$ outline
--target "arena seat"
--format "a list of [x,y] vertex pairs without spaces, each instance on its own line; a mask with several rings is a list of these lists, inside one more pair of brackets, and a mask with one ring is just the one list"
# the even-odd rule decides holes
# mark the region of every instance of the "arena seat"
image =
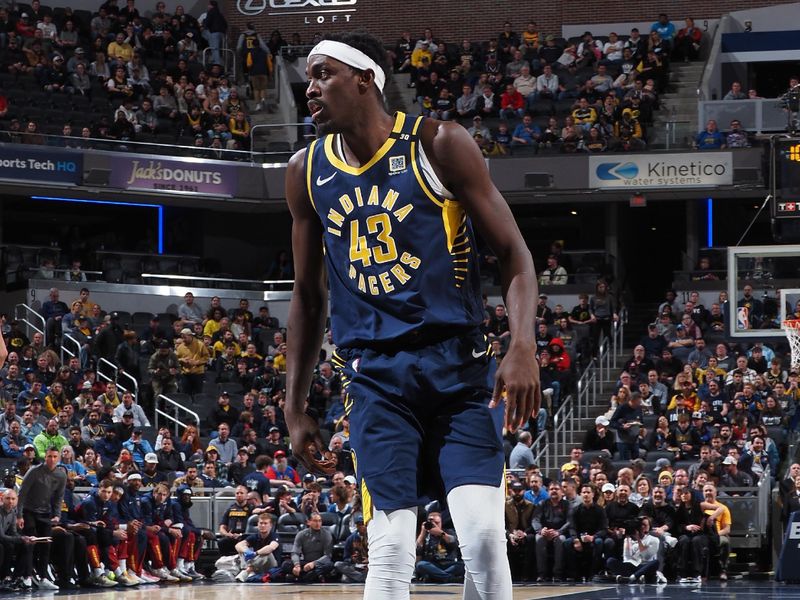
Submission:
[[674,452],[659,450],[652,450],[647,453],[647,461],[655,463],[660,459],[664,458],[670,460],[671,463],[674,463],[675,456]]
[[131,324],[137,328],[146,327],[155,316],[153,313],[138,311],[140,312],[134,312],[131,316]]
[[282,553],[286,554],[290,553],[294,543],[294,539],[297,533],[306,527],[302,513],[287,513],[282,515],[278,518],[277,531],[278,539]]
[[231,395],[241,395],[244,390],[242,384],[235,382],[229,383],[222,383],[218,384],[219,393],[226,392]]

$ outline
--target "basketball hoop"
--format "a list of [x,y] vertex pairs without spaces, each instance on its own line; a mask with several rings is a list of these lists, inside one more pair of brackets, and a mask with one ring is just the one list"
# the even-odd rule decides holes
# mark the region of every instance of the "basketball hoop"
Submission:
[[787,319],[782,322],[782,327],[788,339],[791,351],[791,370],[795,371],[800,369],[800,319]]

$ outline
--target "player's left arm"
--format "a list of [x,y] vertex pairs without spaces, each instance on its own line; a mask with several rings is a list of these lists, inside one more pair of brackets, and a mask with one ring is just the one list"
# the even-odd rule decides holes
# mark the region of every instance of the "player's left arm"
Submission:
[[532,257],[507,203],[492,182],[483,156],[474,141],[465,129],[459,125],[428,120],[423,135],[423,142],[433,165],[443,183],[461,203],[477,228],[499,260],[503,293],[508,310],[511,339],[507,354],[498,369],[491,407],[499,403],[504,387],[506,391],[506,427],[511,431],[516,430],[538,411],[540,404],[540,386],[538,365],[535,359],[535,322],[538,287]]

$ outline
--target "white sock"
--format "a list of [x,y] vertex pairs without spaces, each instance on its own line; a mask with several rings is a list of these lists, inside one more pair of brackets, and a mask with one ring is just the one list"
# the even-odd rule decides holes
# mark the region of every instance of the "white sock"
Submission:
[[119,568],[121,571],[123,573],[127,571],[127,559],[119,559]]
[[504,513],[505,491],[503,486],[497,487],[482,485],[465,485],[454,488],[447,497],[452,519],[455,526],[466,571],[463,600],[504,600],[512,597],[512,585],[510,569],[506,552]]
[[177,569],[182,570],[184,569],[185,562],[183,558],[177,558]]
[[415,535],[417,514],[416,507],[387,512],[374,509],[372,518],[368,524],[369,568],[364,590],[364,600],[407,600],[410,596],[410,583],[414,570],[416,551]]
[[195,565],[194,561],[188,561],[184,562],[185,565],[187,570],[192,571],[190,570],[194,570],[195,566]]
[[121,576],[124,572],[124,570],[121,565],[114,570],[114,574],[118,577]]
[[94,568],[93,571],[95,577],[100,577],[104,575],[104,570],[101,565],[101,567]]

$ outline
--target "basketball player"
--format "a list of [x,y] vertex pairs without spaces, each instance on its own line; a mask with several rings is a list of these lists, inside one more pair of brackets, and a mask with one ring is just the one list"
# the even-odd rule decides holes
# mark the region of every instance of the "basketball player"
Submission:
[[[385,53],[379,41],[365,34],[346,34],[319,43],[308,56],[308,105],[321,137],[292,158],[287,169],[286,194],[294,221],[292,235],[296,277],[289,319],[286,418],[295,452],[308,469],[331,473],[335,463],[324,450],[316,421],[303,412],[326,318],[326,278],[330,293],[333,338],[339,349],[332,359],[342,374],[350,423],[350,436],[368,531],[370,566],[363,596],[370,600],[407,599],[415,563],[416,508],[435,497],[448,502],[466,566],[464,599],[510,599],[511,581],[505,549],[502,424],[514,431],[539,409],[540,398],[538,366],[535,361],[534,325],[537,285],[531,256],[507,205],[490,180],[482,155],[465,129],[457,125],[385,111],[382,97]],[[497,372],[479,327],[483,319],[476,241],[471,219],[499,258],[512,335],[508,351]]]

